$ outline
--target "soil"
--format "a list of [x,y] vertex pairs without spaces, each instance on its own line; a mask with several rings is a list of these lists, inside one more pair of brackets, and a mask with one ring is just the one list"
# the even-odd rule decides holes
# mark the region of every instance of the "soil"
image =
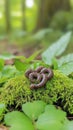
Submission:
[[0,125],[0,130],[8,130],[8,128],[2,125]]
[[30,45],[32,44],[27,44],[22,46],[18,46],[18,45],[14,43],[12,44],[8,43],[8,41],[7,40],[3,40],[1,41],[0,42],[0,54],[7,52],[11,54],[18,55],[25,55],[23,56],[28,57],[36,51],[41,49],[43,47],[39,44],[34,44]]

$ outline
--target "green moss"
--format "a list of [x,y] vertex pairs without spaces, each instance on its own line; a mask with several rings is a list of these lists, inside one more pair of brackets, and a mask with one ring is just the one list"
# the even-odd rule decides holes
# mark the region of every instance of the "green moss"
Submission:
[[73,74],[72,72],[69,76],[69,78],[73,79]]
[[0,94],[0,102],[2,102],[6,104],[7,105],[12,106],[10,105],[15,105],[16,107],[20,105],[24,102],[27,102],[29,99],[29,95],[31,95],[31,92],[29,87],[28,86],[29,83],[26,78],[22,75],[23,76],[17,76],[14,78],[9,79],[8,82],[5,83],[3,87],[1,87]]
[[14,107],[22,106],[20,105],[28,101],[31,101],[39,99],[44,101],[48,103],[59,103],[60,107],[61,105],[62,107],[65,111],[69,111],[68,112],[73,114],[73,80],[64,75],[57,71],[54,71],[54,78],[53,76],[52,80],[48,81],[48,82],[45,87],[35,90],[30,90],[30,84],[28,80],[22,75],[23,76],[18,76],[14,78],[9,79],[7,83],[5,83],[4,87],[1,88],[0,93],[0,102],[1,102],[5,103],[8,107],[12,105],[16,106]]

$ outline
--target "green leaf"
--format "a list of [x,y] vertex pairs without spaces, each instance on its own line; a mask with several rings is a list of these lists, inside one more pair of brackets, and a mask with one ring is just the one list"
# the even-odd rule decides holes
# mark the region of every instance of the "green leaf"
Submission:
[[58,58],[58,65],[59,67],[63,65],[64,64],[71,62],[73,62],[73,53],[71,54],[69,54],[60,58],[59,60]]
[[25,71],[26,69],[27,67],[28,69],[29,64],[21,62],[20,60],[16,59],[14,63],[15,66],[17,70],[21,71]]
[[62,126],[62,123],[60,121],[56,120],[56,118],[55,117],[48,114],[49,113],[45,113],[41,115],[38,120],[36,124],[36,128],[39,130],[61,130]]
[[36,51],[35,53],[31,55],[27,60],[26,58],[26,62],[28,62],[33,61],[36,57],[41,51]]
[[39,115],[43,112],[44,112],[45,106],[46,104],[42,101],[34,101],[31,103],[32,102],[28,102],[22,105],[22,109],[25,114],[31,119],[34,120],[38,119]]
[[63,127],[62,130],[73,130],[73,121],[68,121],[66,122],[65,123]]
[[[63,111],[59,109],[56,109],[56,107],[53,106],[53,105],[47,105],[45,109],[45,113],[48,113],[50,115],[51,114],[52,116],[56,117],[58,121],[59,120],[59,121],[64,121],[66,117],[66,112]],[[53,115],[52,114],[53,114]]]
[[56,111],[56,107],[53,105],[47,105],[45,108],[45,112],[47,112],[50,111],[48,112]]
[[26,59],[26,57],[22,56],[15,56],[14,60],[15,59],[17,59],[25,61]]
[[0,115],[1,117],[5,109],[5,104],[0,103]]
[[72,73],[73,71],[73,62],[68,62],[70,63],[63,64],[60,68],[59,66],[58,70],[66,75],[68,75]]
[[19,72],[15,67],[15,66],[6,65],[8,66],[4,66],[4,67],[0,73],[0,83],[4,83],[5,82],[10,78],[11,78],[22,73],[23,72]]
[[64,122],[66,119],[66,113],[62,111],[57,109],[52,105],[47,105],[45,109],[45,112],[41,115],[39,117],[36,123],[36,128],[39,130],[61,130],[62,127]]
[[27,117],[21,112],[15,111],[8,113],[5,115],[5,117],[4,121],[7,126],[10,126],[10,129],[8,130],[34,130],[34,126],[32,124],[31,120]]
[[4,65],[4,60],[2,59],[0,59],[0,71],[3,69]]
[[70,40],[71,36],[71,32],[69,32],[63,36],[56,42],[47,49],[42,55],[42,60],[47,64],[51,65],[52,63],[52,59],[57,56],[60,56],[65,50]]
[[56,58],[53,58],[52,61],[53,67],[54,69],[58,69],[58,62]]

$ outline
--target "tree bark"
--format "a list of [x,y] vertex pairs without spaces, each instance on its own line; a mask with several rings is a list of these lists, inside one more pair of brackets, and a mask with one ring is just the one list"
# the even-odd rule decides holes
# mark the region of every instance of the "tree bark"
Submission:
[[10,0],[5,0],[5,14],[6,26],[6,32],[9,33],[11,29],[11,24],[10,19],[11,21],[10,16]]
[[21,0],[22,10],[22,30],[26,30],[26,24],[25,11],[25,7],[26,9],[25,4],[25,0]]
[[70,5],[69,0],[40,0],[39,3],[39,8],[37,21],[36,30],[37,30],[48,27],[49,22],[51,18],[54,14],[55,13],[60,10],[70,10]]

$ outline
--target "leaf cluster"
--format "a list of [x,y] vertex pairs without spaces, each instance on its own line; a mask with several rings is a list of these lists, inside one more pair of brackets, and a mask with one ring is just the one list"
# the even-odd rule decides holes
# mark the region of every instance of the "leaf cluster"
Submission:
[[22,111],[24,112],[14,111],[10,112],[5,115],[4,121],[7,126],[9,126],[9,130],[17,130],[15,129],[22,130],[20,129],[25,130],[25,129],[29,130],[49,130],[47,129],[55,130],[53,129],[59,130],[63,129],[64,130],[72,130],[73,128],[73,121],[69,121],[66,117],[66,113],[60,109],[57,109],[55,106],[47,104],[44,102],[40,100],[36,101],[30,102],[28,102],[22,105]]
[[67,75],[71,74],[73,71],[73,53],[69,54],[65,56],[63,56],[61,57],[62,53],[63,54],[67,47],[70,41],[71,37],[71,32],[69,32],[63,36],[56,42],[51,45],[46,51],[42,53],[42,60],[46,63],[44,64],[53,65],[54,69],[56,69]]

